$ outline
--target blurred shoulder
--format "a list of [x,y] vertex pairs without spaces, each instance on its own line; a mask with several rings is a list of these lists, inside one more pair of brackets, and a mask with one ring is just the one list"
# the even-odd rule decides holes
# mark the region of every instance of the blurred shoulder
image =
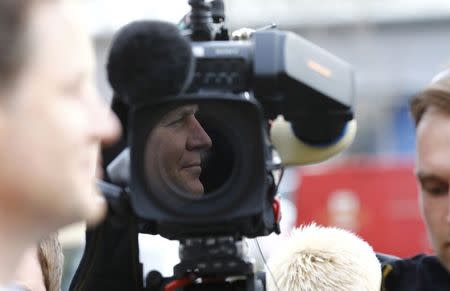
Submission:
[[420,254],[410,258],[402,259],[387,255],[381,254],[377,255],[382,265],[382,273],[383,277],[382,286],[382,291],[398,290],[399,291],[406,290],[410,291],[419,290],[450,290],[450,275],[440,263],[437,257],[423,254]]

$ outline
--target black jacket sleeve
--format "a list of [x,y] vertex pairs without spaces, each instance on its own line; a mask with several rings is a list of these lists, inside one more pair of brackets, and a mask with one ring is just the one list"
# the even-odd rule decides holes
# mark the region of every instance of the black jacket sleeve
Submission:
[[138,231],[137,218],[133,215],[126,197],[123,196],[113,198],[108,197],[109,208],[107,217],[103,223],[96,227],[86,231],[86,244],[82,259],[72,280],[69,291],[104,291],[143,290],[142,267],[139,261]]

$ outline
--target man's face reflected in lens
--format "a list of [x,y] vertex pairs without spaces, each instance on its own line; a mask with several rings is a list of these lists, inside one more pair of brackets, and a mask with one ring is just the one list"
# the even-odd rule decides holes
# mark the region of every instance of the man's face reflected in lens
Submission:
[[[212,147],[212,141],[195,116],[198,110],[198,105],[183,105],[167,113],[158,123],[154,128],[151,133],[146,147],[145,164],[148,181],[154,186],[160,184],[173,186],[179,191],[186,192],[192,195],[201,195],[204,191],[203,185],[199,178],[202,170],[201,165],[201,158],[203,153]],[[154,190],[161,190],[168,188],[160,185],[158,186],[163,188]]]

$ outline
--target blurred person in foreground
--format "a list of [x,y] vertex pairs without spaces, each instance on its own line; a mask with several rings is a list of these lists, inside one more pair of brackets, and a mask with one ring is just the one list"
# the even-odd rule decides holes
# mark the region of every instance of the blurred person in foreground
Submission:
[[406,290],[410,291],[419,290],[450,290],[450,196],[449,192],[450,178],[450,70],[436,76],[428,87],[411,101],[410,110],[415,122],[417,143],[416,164],[416,173],[419,189],[419,205],[433,249],[435,256],[419,255],[412,258],[387,262],[383,263],[383,273],[384,281],[382,290],[388,291],[393,290]]
[[14,290],[9,287],[20,261],[26,250],[36,245],[40,239],[61,227],[84,219],[90,224],[96,224],[104,215],[106,203],[96,188],[94,174],[99,144],[114,140],[119,133],[119,123],[97,94],[93,80],[94,64],[92,45],[81,24],[75,1],[53,0],[0,0],[0,192],[0,290]]
[[267,291],[285,290],[296,291],[310,291],[314,290],[329,291],[379,291],[381,284],[381,271],[380,264],[371,246],[366,242],[354,234],[346,230],[333,227],[324,227],[311,224],[293,230],[288,238],[280,241],[270,258],[268,262],[269,272],[266,273]]

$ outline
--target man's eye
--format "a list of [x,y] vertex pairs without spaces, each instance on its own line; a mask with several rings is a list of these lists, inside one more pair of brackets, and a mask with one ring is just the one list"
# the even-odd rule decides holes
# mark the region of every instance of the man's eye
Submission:
[[171,126],[176,126],[180,125],[184,122],[185,118],[185,116],[178,116],[180,117],[173,118],[173,119],[169,121],[168,125]]
[[447,195],[449,188],[448,184],[440,183],[423,183],[422,185],[422,189],[426,192],[434,196]]

